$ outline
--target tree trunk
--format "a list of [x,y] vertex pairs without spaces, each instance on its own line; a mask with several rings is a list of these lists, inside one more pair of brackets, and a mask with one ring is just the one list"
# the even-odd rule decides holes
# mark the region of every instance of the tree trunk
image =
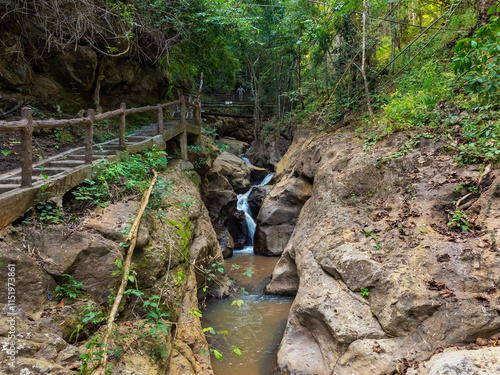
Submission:
[[496,3],[496,0],[477,0],[477,6],[478,22],[478,26],[482,26],[486,24],[491,16],[487,14],[489,9]]
[[363,24],[362,47],[362,58],[361,73],[363,77],[365,89],[366,98],[369,114],[371,122],[373,122],[374,118],[373,108],[372,108],[370,100],[368,83],[365,71],[366,49],[367,20],[368,16],[367,12],[369,5],[367,5],[368,0],[363,0]]

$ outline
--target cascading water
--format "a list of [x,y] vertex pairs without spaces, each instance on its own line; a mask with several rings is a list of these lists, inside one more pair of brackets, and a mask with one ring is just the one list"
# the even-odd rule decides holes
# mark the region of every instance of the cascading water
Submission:
[[[256,227],[256,224],[251,215],[250,207],[249,206],[248,199],[251,193],[253,186],[245,193],[238,195],[237,208],[245,213],[245,219],[249,233],[250,245],[253,245],[253,241]],[[263,186],[267,184],[271,180],[275,173],[270,173],[265,177],[261,183],[255,186]],[[253,246],[248,246],[243,249],[243,251],[253,251]]]
[[[225,352],[223,361],[218,361],[213,357],[212,362],[215,375],[273,375],[281,372],[275,371],[276,364],[275,351],[285,328],[288,312],[293,299],[289,297],[265,296],[262,292],[267,279],[271,274],[279,258],[270,258],[253,254],[253,245],[234,252],[233,258],[225,260],[228,265],[237,265],[236,270],[231,271],[230,277],[235,280],[240,287],[244,287],[246,292],[237,297],[245,302],[241,307],[232,306],[232,299],[215,299],[207,301],[207,307],[203,314],[204,324],[219,330],[228,330],[228,335],[226,345],[229,349],[232,345],[240,347],[243,353],[243,357],[236,357],[231,351]],[[248,200],[253,187],[247,193],[238,195],[237,208],[245,213],[245,218],[249,233],[249,243],[253,244],[256,224],[251,215]],[[258,186],[266,185],[272,178],[274,174],[270,173]],[[248,268],[252,268],[253,274],[250,279],[242,273]],[[249,164],[248,159],[242,157],[245,162]],[[221,346],[217,349],[223,350]]]

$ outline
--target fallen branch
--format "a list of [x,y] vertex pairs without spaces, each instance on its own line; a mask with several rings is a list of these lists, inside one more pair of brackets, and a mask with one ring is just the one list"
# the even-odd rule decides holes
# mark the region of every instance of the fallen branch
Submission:
[[[475,193],[470,192],[466,195],[458,200],[455,206],[457,211],[459,209],[463,210],[470,207],[472,203],[460,208],[461,203],[464,201],[469,197]],[[478,181],[477,186],[478,190],[481,190],[480,186],[484,178],[488,175],[491,170],[491,164],[489,164],[485,169]]]
[[109,337],[113,329],[113,323],[118,313],[118,309],[127,285],[130,271],[131,260],[136,243],[138,229],[143,214],[149,201],[152,190],[157,180],[158,175],[156,171],[153,170],[154,176],[149,187],[142,200],[139,212],[132,226],[126,241],[130,245],[128,251],[126,259],[124,264],[122,280],[110,313],[108,318],[107,327],[103,339],[102,344],[104,351],[104,353],[96,369],[92,373],[92,375],[104,375],[106,372],[106,364],[108,355],[106,349]]
[[20,101],[11,109],[3,114],[0,115],[0,120],[5,118],[16,111],[24,105],[25,101]]

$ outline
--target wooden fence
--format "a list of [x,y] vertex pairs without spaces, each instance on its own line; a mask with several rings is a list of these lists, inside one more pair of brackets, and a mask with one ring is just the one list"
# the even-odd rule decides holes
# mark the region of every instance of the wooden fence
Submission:
[[126,126],[126,115],[152,111],[157,111],[157,134],[163,134],[163,109],[180,105],[180,124],[186,123],[186,106],[194,107],[194,117],[196,125],[201,126],[201,104],[189,102],[183,97],[179,100],[154,106],[149,106],[127,109],[125,103],[121,103],[120,108],[116,110],[98,114],[92,109],[87,110],[87,117],[57,120],[52,119],[46,120],[34,120],[32,116],[32,108],[24,106],[21,110],[21,120],[17,121],[0,121],[0,132],[12,132],[19,131],[21,134],[21,166],[22,170],[21,183],[21,187],[27,187],[32,186],[32,160],[33,156],[32,147],[33,140],[32,135],[34,129],[46,129],[85,126],[85,164],[91,164],[93,161],[93,129],[95,122],[101,121],[115,117],[119,117],[119,133],[118,137],[120,149],[126,150],[125,128]]

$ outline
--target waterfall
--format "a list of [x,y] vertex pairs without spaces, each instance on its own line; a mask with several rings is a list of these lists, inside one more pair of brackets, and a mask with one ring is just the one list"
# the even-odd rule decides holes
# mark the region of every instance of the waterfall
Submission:
[[245,154],[242,154],[238,156],[247,164],[251,164],[250,160],[243,155]]
[[[248,228],[251,245],[253,245],[253,241],[256,227],[256,224],[252,217],[248,201],[249,196],[253,188],[253,185],[245,194],[240,194],[236,197],[238,198],[237,205],[237,209],[243,211],[245,215],[245,220]],[[270,173],[265,177],[261,183],[254,186],[263,186],[267,184],[271,180],[275,173]],[[248,251],[250,247],[252,252],[254,247],[250,246],[243,249]]]

